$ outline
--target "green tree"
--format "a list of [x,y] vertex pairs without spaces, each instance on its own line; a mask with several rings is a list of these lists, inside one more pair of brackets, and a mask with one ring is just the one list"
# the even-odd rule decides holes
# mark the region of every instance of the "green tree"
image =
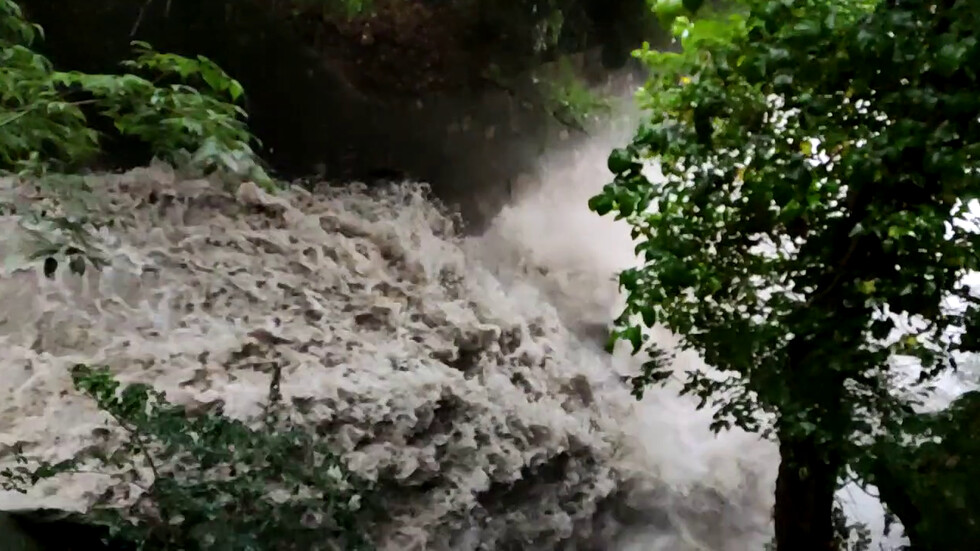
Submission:
[[[977,155],[980,151],[980,98],[977,89],[979,3],[966,0],[883,0],[878,3],[847,0],[744,0],[733,13],[689,20],[672,2],[667,8],[683,50],[677,53],[638,52],[655,71],[641,99],[649,115],[629,145],[612,153],[608,164],[616,179],[589,203],[598,214],[614,213],[631,225],[642,265],[619,275],[628,300],[613,336],[654,357],[634,381],[636,390],[671,378],[663,353],[645,338],[642,328],[660,323],[681,337],[681,348],[696,350],[720,372],[689,371],[681,390],[717,407],[715,430],[735,425],[778,440],[781,459],[776,485],[775,528],[777,548],[784,551],[828,550],[836,546],[831,513],[836,486],[879,435],[900,435],[914,400],[894,387],[898,359],[918,359],[923,382],[950,367],[952,350],[975,348],[976,301],[962,277],[977,267],[977,231],[955,221],[980,192]],[[642,174],[644,160],[658,157],[664,177],[652,181]],[[967,327],[966,338],[952,337],[954,327]],[[949,309],[950,297],[957,297],[966,307]]]

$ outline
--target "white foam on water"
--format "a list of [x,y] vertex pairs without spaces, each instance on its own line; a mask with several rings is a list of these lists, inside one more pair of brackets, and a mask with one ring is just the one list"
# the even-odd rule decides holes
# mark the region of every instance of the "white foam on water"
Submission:
[[[628,226],[589,212],[586,202],[608,179],[604,157],[624,136],[606,135],[542,159],[541,168],[481,236],[461,238],[451,218],[427,198],[424,186],[410,182],[372,190],[356,185],[287,191],[274,198],[246,183],[233,193],[201,180],[183,180],[161,166],[94,178],[104,213],[120,224],[99,230],[97,246],[110,265],[79,277],[62,270],[50,281],[20,255],[26,235],[7,217],[0,238],[7,269],[0,281],[0,346],[0,451],[17,447],[46,459],[62,459],[91,444],[106,418],[72,388],[67,368],[78,362],[109,365],[123,382],[149,382],[185,405],[223,402],[226,414],[244,418],[256,415],[265,403],[273,363],[283,370],[282,396],[302,406],[302,417],[326,431],[358,474],[386,482],[390,521],[376,529],[382,549],[571,549],[756,551],[768,540],[777,457],[774,445],[738,430],[715,435],[708,430],[709,415],[671,388],[651,388],[642,402],[634,401],[620,377],[635,372],[640,361],[621,349],[611,356],[602,352],[591,328],[607,323],[620,305],[614,274],[634,262]],[[41,485],[28,495],[0,494],[0,509],[39,505],[85,509],[107,485],[106,478],[87,473]],[[254,337],[256,329],[278,335],[278,344]],[[696,355],[682,354],[677,369],[700,362]],[[873,517],[874,500],[851,507]],[[4,180],[3,194],[21,192]]]

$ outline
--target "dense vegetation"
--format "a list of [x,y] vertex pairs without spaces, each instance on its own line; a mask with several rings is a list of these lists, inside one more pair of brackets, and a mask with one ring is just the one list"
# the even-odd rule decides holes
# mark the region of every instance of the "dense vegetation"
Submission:
[[[37,177],[40,184],[63,196],[66,206],[85,199],[85,182],[71,175],[98,159],[105,134],[99,128],[110,128],[115,134],[144,143],[155,156],[194,171],[252,178],[265,185],[272,184],[252,150],[254,139],[246,127],[244,110],[234,103],[244,94],[241,85],[204,56],[194,59],[156,52],[146,43],[134,43],[136,57],[123,63],[126,72],[114,76],[55,70],[51,62],[34,48],[43,30],[27,21],[19,5],[11,0],[0,1],[0,171],[20,177]],[[70,253],[73,269],[82,270],[86,260],[97,262],[97,257],[84,258],[85,238],[81,223],[86,213],[66,207],[61,215],[41,214],[40,205],[3,205],[4,210],[14,209],[41,227],[47,245],[36,253],[46,258],[51,269],[57,266],[58,257]]]
[[[45,463],[24,465],[2,471],[3,489],[25,490],[31,485],[54,476],[95,469],[114,479],[111,488],[86,516],[88,522],[106,527],[104,542],[107,549],[196,550],[279,550],[284,551],[353,550],[370,549],[367,534],[368,522],[378,511],[368,485],[349,474],[340,459],[308,429],[280,421],[276,387],[271,388],[270,408],[256,428],[223,416],[220,411],[192,414],[184,408],[169,404],[164,395],[145,385],[120,386],[107,369],[76,365],[72,374],[76,388],[90,397],[110,416],[126,436],[116,446],[96,445],[90,452],[56,464]],[[125,507],[118,506],[133,484],[142,492]]]
[[[884,498],[898,515],[911,511],[898,502],[929,496],[946,516],[946,528],[977,522],[961,493],[950,488],[927,491],[920,482],[900,491],[920,466],[899,463],[910,428],[918,425],[914,396],[897,389],[898,363],[918,362],[923,383],[956,366],[954,352],[974,351],[978,301],[962,278],[978,268],[978,231],[955,220],[968,216],[968,203],[980,195],[980,101],[976,68],[980,65],[979,4],[962,0],[891,0],[876,2],[845,0],[745,0],[730,12],[689,19],[678,2],[660,2],[661,15],[670,19],[684,49],[680,53],[639,52],[655,73],[642,97],[648,116],[630,145],[611,154],[609,166],[617,178],[590,202],[599,214],[614,213],[631,225],[643,266],[625,271],[619,279],[629,298],[615,335],[654,357],[635,381],[637,390],[673,377],[654,343],[647,343],[642,328],[660,323],[681,336],[683,348],[699,351],[722,375],[696,371],[684,373],[683,390],[716,407],[715,429],[737,426],[777,440],[782,459],[776,487],[775,538],[779,551],[825,550],[837,547],[832,513],[835,489],[853,473],[889,486]],[[948,532],[905,515],[916,548],[964,549],[976,544],[968,535]],[[661,160],[663,179],[649,180],[641,170],[649,157]],[[947,469],[962,458],[946,454]]]
[[[253,139],[244,122],[245,112],[234,103],[244,94],[241,86],[205,57],[194,59],[154,52],[146,43],[135,43],[137,57],[122,64],[130,72],[122,75],[95,75],[55,70],[50,61],[33,48],[43,29],[25,20],[19,5],[11,0],[0,1],[0,52],[3,72],[0,89],[3,98],[2,141],[0,145],[0,169],[21,174],[42,175],[52,170],[66,172],[86,166],[99,152],[100,136],[86,116],[85,106],[92,105],[99,116],[107,117],[119,133],[147,142],[154,154],[164,159],[208,170],[224,169],[240,176],[267,179],[255,163],[250,144]],[[172,84],[160,84],[161,79],[170,79]],[[140,72],[155,80],[140,77]]]
[[[114,479],[110,489],[87,516],[87,521],[104,527],[106,549],[257,550],[365,549],[369,544],[365,524],[378,512],[367,484],[351,476],[340,459],[307,428],[284,421],[279,411],[278,377],[273,378],[266,414],[251,426],[225,417],[220,411],[194,413],[168,403],[164,395],[144,385],[121,386],[106,369],[77,365],[72,374],[76,388],[91,398],[114,422],[106,434],[123,434],[119,441],[109,438],[70,460],[52,464],[17,455],[19,466],[0,471],[0,488],[22,491],[44,479],[75,472],[99,472]],[[45,237],[37,256],[44,259],[44,272],[50,277],[66,256],[70,270],[83,273],[88,263],[100,263],[85,247],[87,230],[102,221],[85,219],[85,212],[64,208],[86,192],[83,178],[70,176],[98,157],[102,137],[82,106],[94,106],[95,116],[108,119],[117,132],[146,142],[157,156],[190,170],[237,178],[248,178],[272,185],[252,152],[244,111],[234,103],[243,93],[241,86],[208,59],[157,53],[145,44],[136,44],[137,58],[124,64],[131,73],[100,75],[58,71],[32,47],[42,29],[29,23],[13,0],[0,1],[0,173],[51,188],[60,203],[54,210],[46,200],[26,205],[3,205],[6,212],[20,211],[23,222]],[[133,485],[141,490],[137,498],[120,508]]]

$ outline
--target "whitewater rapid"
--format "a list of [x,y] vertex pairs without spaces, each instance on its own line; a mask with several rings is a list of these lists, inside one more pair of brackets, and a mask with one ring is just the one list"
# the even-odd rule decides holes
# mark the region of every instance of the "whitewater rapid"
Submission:
[[[226,414],[246,419],[260,412],[267,397],[272,364],[283,369],[282,396],[341,449],[355,473],[385,482],[390,520],[374,531],[383,550],[562,549],[636,551],[757,551],[769,540],[776,447],[740,430],[714,435],[707,429],[710,416],[670,388],[651,388],[642,402],[634,400],[621,380],[642,362],[624,350],[604,354],[596,337],[620,306],[614,274],[634,262],[628,226],[588,212],[586,202],[608,179],[604,158],[623,136],[604,136],[542,158],[540,170],[516,185],[513,198],[482,235],[462,237],[457,220],[429,198],[424,185],[410,182],[371,189],[358,185],[293,188],[272,197],[248,182],[230,191],[206,180],[182,179],[164,165],[91,178],[101,216],[118,222],[96,231],[96,247],[109,265],[77,277],[62,269],[51,281],[25,255],[32,243],[11,217],[0,219],[5,271],[0,283],[0,346],[0,462],[8,463],[14,447],[48,460],[63,459],[95,442],[106,419],[71,387],[67,367],[79,362],[109,365],[122,381],[150,382],[176,402],[194,406],[222,402]],[[0,492],[0,510],[39,505],[84,511],[107,488],[105,476],[80,474],[41,485],[26,496]],[[873,498],[853,498],[851,512],[874,523],[880,507]],[[679,371],[700,361],[695,355],[681,354],[674,365]],[[24,192],[5,180],[0,191],[8,197]],[[279,339],[257,339],[256,330]]]

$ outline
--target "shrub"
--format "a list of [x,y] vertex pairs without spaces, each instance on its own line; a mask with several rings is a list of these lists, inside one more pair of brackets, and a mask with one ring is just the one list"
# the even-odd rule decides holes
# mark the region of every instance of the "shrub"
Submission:
[[19,5],[12,0],[0,0],[0,176],[14,176],[58,199],[56,212],[36,201],[0,202],[0,213],[16,213],[42,244],[34,256],[46,258],[46,269],[57,267],[57,256],[71,256],[70,266],[76,271],[84,270],[85,259],[98,264],[85,242],[91,225],[105,221],[91,220],[86,204],[88,187],[77,171],[91,165],[101,152],[102,138],[89,116],[105,117],[120,136],[145,143],[156,157],[192,171],[254,181],[268,189],[273,185],[250,145],[255,140],[245,123],[246,113],[237,103],[243,95],[243,87],[212,61],[202,56],[193,59],[155,51],[146,43],[134,42],[136,58],[122,63],[128,73],[104,75],[57,71],[49,60],[32,48],[43,35],[42,28],[27,21]]
[[[109,538],[105,543],[115,549],[170,550],[252,550],[301,551],[370,549],[370,543],[363,529],[377,514],[376,502],[368,484],[352,475],[326,444],[305,428],[280,420],[277,383],[273,383],[271,406],[257,428],[222,415],[220,411],[195,415],[167,401],[163,394],[144,384],[122,385],[105,369],[79,365],[72,372],[74,384],[108,414],[124,435],[118,444],[100,445],[61,463],[36,462],[18,454],[18,466],[0,471],[3,489],[22,491],[42,480],[75,472],[99,472],[112,478],[114,483],[87,515],[91,522],[108,527]],[[142,491],[136,499],[120,506],[118,498],[135,485]]]

